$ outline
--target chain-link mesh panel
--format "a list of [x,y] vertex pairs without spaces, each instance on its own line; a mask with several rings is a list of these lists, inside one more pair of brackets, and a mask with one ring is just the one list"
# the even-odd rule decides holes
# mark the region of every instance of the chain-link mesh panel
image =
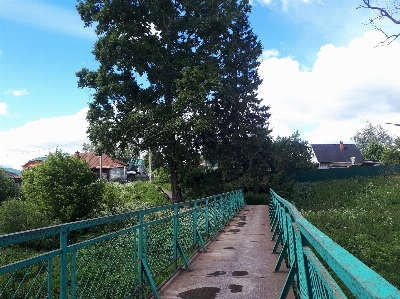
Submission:
[[78,250],[76,256],[76,265],[77,263],[76,278],[77,283],[76,290],[77,298],[123,298],[134,292],[136,285],[136,267],[135,255],[136,249],[134,245],[136,236],[132,231],[88,246]]
[[206,226],[206,220],[207,222],[206,215],[206,205],[203,205],[198,207],[197,216],[197,228],[204,241],[207,237]]
[[146,239],[146,249],[145,256],[147,260],[148,265],[157,285],[163,281],[168,277],[167,269],[171,266],[174,258],[173,251],[174,246],[173,241],[173,237],[174,219],[171,219],[148,226],[145,231]]
[[[16,270],[11,271],[0,276],[0,299],[41,298],[51,298],[46,295],[49,293],[53,293],[54,298],[58,298],[58,292],[57,294],[59,283],[52,281],[55,268],[53,260],[59,260],[57,257],[50,261],[45,260]],[[49,280],[51,281],[49,285]],[[59,262],[57,262],[58,266]]]
[[179,216],[178,238],[179,241],[184,251],[185,252],[186,252],[192,247],[193,243],[193,209],[192,211]]

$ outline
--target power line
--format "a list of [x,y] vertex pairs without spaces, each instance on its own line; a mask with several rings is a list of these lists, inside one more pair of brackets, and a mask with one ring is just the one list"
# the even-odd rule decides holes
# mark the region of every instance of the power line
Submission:
[[51,147],[38,149],[33,151],[29,151],[23,152],[15,153],[4,155],[0,155],[0,157],[8,157],[22,155],[26,155],[40,152],[45,151],[50,151],[53,149],[57,149],[78,143],[79,143],[90,140],[88,138],[84,138],[84,139],[67,143],[54,146]]

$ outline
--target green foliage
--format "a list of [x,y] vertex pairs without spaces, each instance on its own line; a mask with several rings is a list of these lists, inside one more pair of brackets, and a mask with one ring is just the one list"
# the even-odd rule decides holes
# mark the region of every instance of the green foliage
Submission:
[[137,181],[124,184],[114,183],[106,183],[104,187],[104,193],[102,199],[102,205],[99,209],[96,216],[102,216],[144,209],[156,206],[168,204],[170,203],[158,189],[156,185],[148,182]]
[[375,141],[369,145],[367,149],[363,155],[364,160],[375,161],[381,161],[381,159],[383,152],[385,148],[382,144]]
[[[262,177],[269,168],[269,156],[271,149],[271,141],[268,120],[270,116],[269,107],[261,105],[261,100],[257,96],[256,90],[262,81],[258,74],[259,58],[262,52],[262,47],[256,36],[251,29],[246,13],[251,12],[247,2],[240,2],[241,13],[229,26],[230,30],[221,36],[221,48],[222,58],[219,63],[218,70],[220,85],[210,102],[210,108],[212,112],[212,133],[205,141],[204,158],[212,164],[218,163],[218,168],[221,173],[221,179],[224,184],[229,184],[239,180],[242,176],[251,177],[255,179]],[[225,190],[230,188],[224,186]]]
[[365,128],[359,132],[357,131],[351,139],[353,140],[363,156],[367,151],[370,145],[374,143],[380,144],[384,146],[392,144],[393,140],[393,137],[389,135],[388,131],[383,128],[379,123],[375,127],[371,122],[367,121],[367,124]]
[[382,153],[381,158],[381,162],[386,165],[400,165],[400,138],[397,138],[394,143],[385,147]]
[[41,164],[23,172],[22,177],[23,180],[22,191],[27,200],[33,202],[39,209],[43,213],[52,220],[63,222],[68,222],[86,218],[100,205],[103,186],[102,182],[97,180],[97,176],[89,168],[86,161],[75,157],[71,157],[57,150],[54,154],[50,153],[45,163]]
[[51,224],[51,221],[41,213],[37,206],[33,202],[17,199],[11,199],[4,201],[0,207],[0,234],[6,234],[47,226]]
[[278,136],[273,143],[273,150],[272,167],[274,171],[306,170],[312,169],[313,165],[311,161],[312,158],[311,153],[311,149],[307,141],[301,139],[300,135],[297,131],[288,137],[284,137]]
[[16,185],[14,181],[7,173],[3,168],[0,168],[0,204],[8,198],[17,196],[19,192],[19,187],[17,186]]
[[223,193],[224,187],[221,177],[223,176],[220,170],[214,170],[201,166],[199,166],[186,173],[182,175],[182,184],[183,196],[186,201],[201,198],[207,197],[211,194],[218,194]]
[[[258,57],[263,49],[250,28],[247,17],[250,7],[247,1],[205,1],[185,0],[178,3],[169,1],[132,3],[125,1],[101,1],[79,0],[77,9],[86,26],[96,25],[96,32],[99,37],[93,52],[101,67],[95,72],[84,68],[77,74],[80,88],[88,87],[95,90],[87,117],[89,124],[88,132],[90,140],[105,152],[112,152],[117,148],[123,150],[132,145],[140,150],[151,149],[160,161],[157,166],[165,167],[169,171],[174,201],[181,201],[180,174],[198,166],[201,151],[210,142],[222,141],[216,128],[220,121],[224,123],[225,133],[237,128],[239,124],[245,124],[253,130],[240,129],[234,138],[238,143],[233,152],[228,148],[228,153],[234,153],[235,167],[240,161],[239,144],[246,145],[250,135],[258,134],[254,128],[263,128],[269,115],[267,107],[260,108],[255,93],[261,81],[257,73]],[[148,84],[140,85],[136,79],[141,76]],[[254,144],[249,142],[245,152]]]
[[165,168],[161,167],[154,171],[154,174],[156,178],[155,183],[158,184],[163,184],[168,183],[170,182],[169,175]]
[[309,221],[343,247],[398,288],[400,287],[400,278],[398,274],[398,266],[400,262],[399,242],[400,238],[400,176],[390,177],[363,178],[296,184],[293,194],[288,199],[295,202],[296,206]]

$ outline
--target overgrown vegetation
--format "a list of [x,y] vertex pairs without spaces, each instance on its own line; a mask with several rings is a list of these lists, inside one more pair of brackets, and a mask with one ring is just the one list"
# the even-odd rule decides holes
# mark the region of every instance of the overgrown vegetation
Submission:
[[345,180],[337,180],[308,183],[310,182],[296,184],[292,196],[286,198],[293,201],[304,217],[335,241],[395,286],[400,289],[400,278],[398,274],[400,262],[400,176],[392,177],[360,178]]
[[3,168],[0,168],[0,204],[8,198],[11,198],[17,196],[19,192],[18,188],[14,182]]

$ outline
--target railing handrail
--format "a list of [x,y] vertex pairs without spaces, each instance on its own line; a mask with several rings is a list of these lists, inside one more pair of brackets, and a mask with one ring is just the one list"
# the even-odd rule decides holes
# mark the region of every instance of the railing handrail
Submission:
[[226,195],[225,193],[215,195],[186,202],[181,202],[149,208],[118,214],[106,216],[84,220],[66,223],[45,227],[7,234],[0,235],[0,247],[27,241],[59,234],[62,232],[71,232],[77,230],[110,223],[118,221],[130,219],[139,216],[139,214],[148,214],[161,211],[172,210],[177,206],[179,207],[177,208],[191,206],[195,204],[204,203],[208,200],[216,197],[220,197]]
[[[127,280],[121,282],[120,289],[129,292],[123,296],[133,297],[151,293],[158,299],[157,287],[161,285],[182,266],[189,267],[188,260],[201,248],[206,249],[205,242],[216,236],[215,235],[245,205],[242,190],[229,192],[204,198],[109,216],[63,224],[4,235],[0,235],[0,247],[8,246],[52,236],[58,236],[60,244],[44,252],[39,252],[33,257],[0,266],[0,283],[0,294],[0,298],[16,298],[39,297],[39,293],[51,299],[55,286],[61,299],[73,298],[82,296],[88,283],[102,283],[104,272],[95,273],[85,272],[86,267],[92,267],[88,261],[97,259],[99,255],[112,259],[128,249],[129,253],[122,261],[113,260],[121,266],[128,265],[123,273],[116,272],[116,276],[123,275]],[[69,233],[75,231],[92,227],[99,233],[80,240],[69,241]],[[122,271],[117,267],[109,268],[106,260],[93,264],[93,271]],[[59,275],[59,281],[53,282],[55,276],[53,268],[56,263]],[[113,240],[121,242],[119,250],[114,248]],[[104,224],[113,224],[104,231]],[[32,273],[32,267],[36,267],[38,272]],[[113,275],[108,273],[107,277],[112,281]],[[24,277],[33,276],[31,282]],[[160,215],[152,213],[169,211]],[[127,223],[123,220],[134,220]],[[165,273],[158,278],[160,272]],[[162,235],[160,229],[165,230]],[[156,276],[159,282],[155,283]]]
[[[293,246],[301,246],[304,252],[304,247],[311,246],[329,266],[352,293],[358,298],[366,299],[371,298],[393,298],[400,299],[400,291],[378,274],[352,255],[342,247],[336,243],[304,218],[294,205],[281,197],[271,190],[271,207],[274,212],[270,216],[277,217],[281,217],[277,214],[284,209],[284,213],[290,217],[290,222],[286,224],[289,228],[293,227],[293,233],[299,233],[302,244],[288,244],[288,247]],[[275,227],[275,229],[281,229],[281,234],[285,234],[284,229],[284,223],[279,224],[275,221],[274,225],[281,226],[281,228]],[[296,266],[297,270],[306,266],[297,264],[303,259],[295,257]],[[291,238],[287,237],[288,242],[297,242],[296,238]],[[299,298],[315,298],[310,296],[302,296]],[[308,293],[313,293],[309,289]],[[296,274],[301,276],[301,273]]]

